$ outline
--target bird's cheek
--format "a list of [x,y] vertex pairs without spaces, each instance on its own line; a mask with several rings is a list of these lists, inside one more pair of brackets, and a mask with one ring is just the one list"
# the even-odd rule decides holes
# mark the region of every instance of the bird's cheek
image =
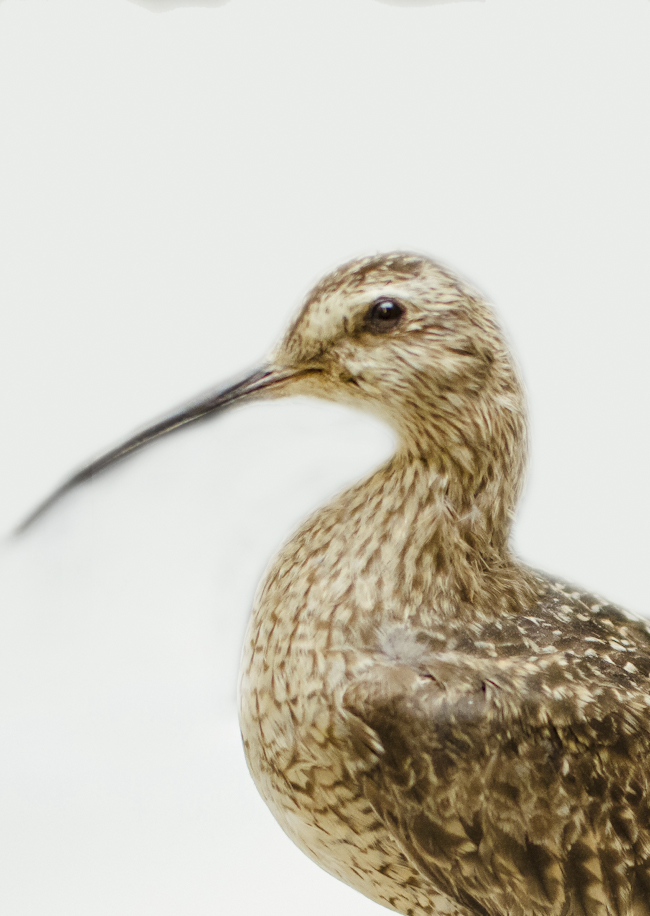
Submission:
[[373,369],[359,360],[348,360],[340,364],[339,373],[339,378],[341,385],[348,389],[350,394],[358,394],[362,393],[369,394],[375,390],[377,380]]

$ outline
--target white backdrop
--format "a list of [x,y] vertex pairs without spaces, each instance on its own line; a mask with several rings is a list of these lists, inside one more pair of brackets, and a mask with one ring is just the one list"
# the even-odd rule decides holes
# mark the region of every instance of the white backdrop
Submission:
[[[343,259],[378,250],[409,247],[432,254],[470,278],[493,299],[513,343],[531,395],[533,458],[515,540],[526,560],[601,592],[637,612],[648,611],[650,388],[648,383],[650,207],[650,4],[645,0],[505,0],[443,4],[366,0],[172,0],[3,0],[0,4],[0,390],[2,423],[0,529],[7,532],[68,470],[169,406],[254,364],[275,341],[312,282]],[[265,913],[368,916],[381,910],[321,872],[290,845],[254,793],[238,743],[234,700],[239,646],[256,583],[277,546],[312,508],[381,461],[392,448],[391,434],[367,417],[320,403],[295,401],[251,406],[165,442],[78,491],[20,541],[4,542],[0,559],[0,844],[0,911],[9,916],[154,916]]]

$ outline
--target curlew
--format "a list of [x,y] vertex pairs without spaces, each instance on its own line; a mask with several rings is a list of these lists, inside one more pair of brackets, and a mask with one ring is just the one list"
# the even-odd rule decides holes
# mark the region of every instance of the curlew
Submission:
[[319,865],[373,900],[409,916],[650,916],[650,636],[645,625],[611,604],[523,565],[509,549],[509,534],[525,466],[526,418],[521,384],[493,313],[481,296],[432,260],[406,252],[353,260],[319,282],[268,363],[235,385],[203,396],[142,431],[76,473],[26,521],[27,525],[66,491],[154,438],[247,399],[305,394],[364,407],[390,423],[399,437],[396,453],[383,467],[312,515],[278,554],[259,592],[245,636],[240,685],[240,724],[247,760],[254,782],[283,829]]

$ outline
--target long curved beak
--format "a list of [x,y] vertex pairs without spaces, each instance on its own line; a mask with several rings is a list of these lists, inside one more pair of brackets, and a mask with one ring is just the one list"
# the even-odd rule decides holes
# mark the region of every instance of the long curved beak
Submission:
[[264,366],[238,382],[222,389],[213,389],[174,410],[99,456],[70,476],[27,517],[15,530],[14,534],[21,534],[67,493],[109,467],[155,440],[191,423],[211,417],[238,402],[254,399],[292,379],[305,373],[289,369],[278,369],[272,366]]

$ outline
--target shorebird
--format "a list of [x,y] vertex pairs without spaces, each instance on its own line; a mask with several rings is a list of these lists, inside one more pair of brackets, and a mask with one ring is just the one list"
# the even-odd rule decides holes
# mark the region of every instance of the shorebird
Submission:
[[269,361],[242,381],[181,407],[77,472],[32,516],[28,524],[66,491],[156,437],[247,399],[305,394],[356,405],[378,414],[396,430],[399,447],[386,465],[312,515],[277,555],[259,592],[245,636],[240,683],[240,724],[248,765],[259,791],[286,833],[320,866],[380,904],[410,916],[650,916],[650,635],[645,624],[605,601],[523,565],[509,549],[510,529],[525,466],[526,418],[521,384],[493,312],[480,295],[446,269],[419,254],[393,253],[351,261],[319,282]]

